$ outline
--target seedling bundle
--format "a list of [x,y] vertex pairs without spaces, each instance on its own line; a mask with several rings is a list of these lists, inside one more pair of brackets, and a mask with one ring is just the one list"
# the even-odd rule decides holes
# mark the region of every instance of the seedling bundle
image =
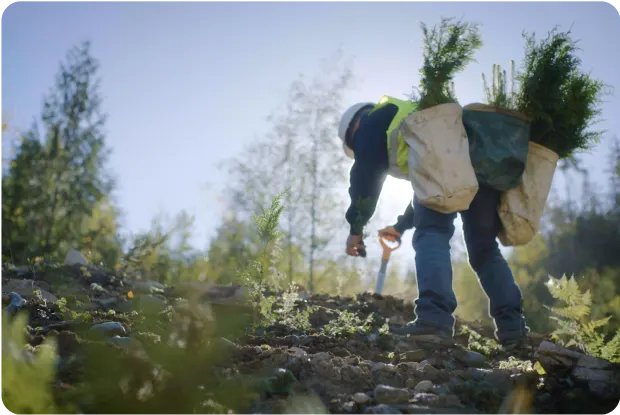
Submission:
[[[601,133],[588,130],[600,111],[598,107],[604,87],[603,83],[593,79],[579,68],[581,61],[576,55],[576,42],[571,39],[570,32],[561,32],[556,29],[551,31],[546,38],[537,43],[533,35],[524,35],[526,45],[522,71],[515,75],[512,61],[510,80],[498,65],[494,65],[491,87],[487,86],[483,75],[487,105],[474,104],[465,107],[464,120],[470,140],[474,141],[472,159],[479,181],[503,191],[499,212],[504,228],[499,240],[506,246],[527,244],[538,231],[540,221],[548,196],[558,159],[571,158],[576,151],[590,148],[597,141]],[[484,123],[480,122],[483,117],[467,109],[496,112]],[[515,91],[515,76],[519,86]],[[507,90],[508,82],[512,87]]]
[[403,120],[401,130],[404,139],[410,147],[409,156],[409,173],[413,188],[420,203],[442,213],[451,213],[467,209],[479,188],[475,173],[470,161],[468,138],[462,122],[462,109],[454,94],[453,81],[455,74],[462,70],[472,61],[475,51],[482,46],[478,25],[451,19],[442,19],[440,25],[429,30],[425,24],[421,25],[424,37],[423,65],[420,71],[421,77],[418,93],[414,96],[418,109]]
[[424,37],[423,62],[419,87],[413,98],[419,110],[406,117],[401,125],[403,137],[409,146],[409,174],[416,195],[422,204],[440,212],[449,213],[467,209],[481,184],[490,186],[503,192],[499,213],[504,227],[500,240],[505,246],[527,244],[536,234],[548,195],[558,159],[572,157],[576,151],[590,148],[602,134],[588,130],[600,112],[598,107],[604,85],[580,70],[581,61],[576,55],[577,48],[569,33],[553,29],[543,41],[536,42],[533,35],[524,35],[526,45],[522,71],[515,73],[513,61],[510,66],[510,78],[498,65],[494,65],[490,86],[483,73],[486,102],[469,104],[463,108],[459,105],[454,92],[454,76],[472,62],[475,51],[482,46],[478,25],[443,18],[440,25],[429,30],[425,24],[421,24]]

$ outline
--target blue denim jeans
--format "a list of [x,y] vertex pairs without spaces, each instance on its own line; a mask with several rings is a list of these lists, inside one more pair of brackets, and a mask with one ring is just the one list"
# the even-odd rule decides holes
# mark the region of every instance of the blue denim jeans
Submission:
[[[522,296],[507,262],[503,257],[496,241],[501,225],[497,210],[500,198],[500,191],[481,185],[468,210],[460,212],[463,223],[463,230],[469,261],[490,301],[490,315],[494,319],[499,340],[503,342],[520,338],[528,332],[522,312]],[[453,276],[451,263],[449,242],[455,231],[454,221],[456,214],[442,214],[424,206],[414,196],[414,227],[413,246],[416,253],[416,267],[419,297],[415,302],[416,323],[435,326],[453,334],[454,319],[453,314],[458,304],[452,287]]]

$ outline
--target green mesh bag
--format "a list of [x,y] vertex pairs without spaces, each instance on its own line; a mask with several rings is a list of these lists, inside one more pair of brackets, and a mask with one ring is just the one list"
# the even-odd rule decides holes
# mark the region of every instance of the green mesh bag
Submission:
[[484,184],[500,191],[504,191],[516,187],[519,183],[526,165],[530,133],[530,122],[522,115],[513,111],[480,104],[471,104],[464,107],[463,112],[463,123],[468,136],[471,161],[479,183]]

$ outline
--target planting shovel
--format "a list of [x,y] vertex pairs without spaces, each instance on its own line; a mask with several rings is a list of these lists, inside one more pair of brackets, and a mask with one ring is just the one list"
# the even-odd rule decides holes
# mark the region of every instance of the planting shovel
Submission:
[[[375,293],[380,294],[381,295],[386,275],[387,265],[389,261],[391,253],[395,250],[399,248],[401,244],[400,234],[395,234],[385,230],[381,230],[379,233],[379,240],[382,246],[383,250],[381,265],[377,278]],[[397,244],[394,246],[389,246],[385,241],[395,243]]]

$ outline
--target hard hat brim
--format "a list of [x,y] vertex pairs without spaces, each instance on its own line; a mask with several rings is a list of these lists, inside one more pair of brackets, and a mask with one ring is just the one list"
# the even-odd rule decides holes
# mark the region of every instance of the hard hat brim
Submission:
[[350,148],[344,143],[343,144],[343,149],[345,153],[349,158],[354,159],[354,151]]

